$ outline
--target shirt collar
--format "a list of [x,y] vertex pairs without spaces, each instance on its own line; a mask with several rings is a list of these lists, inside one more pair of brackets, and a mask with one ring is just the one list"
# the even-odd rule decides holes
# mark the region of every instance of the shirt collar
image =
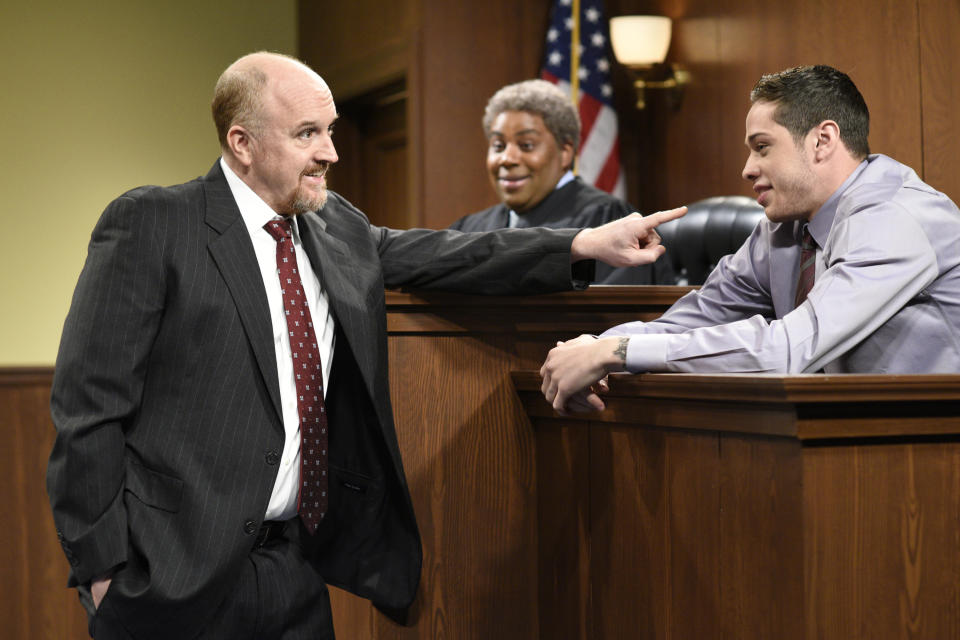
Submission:
[[[263,227],[271,220],[282,217],[277,213],[239,177],[235,174],[221,156],[220,164],[249,234],[253,237],[260,231],[268,233]],[[296,216],[289,216],[294,241],[299,243],[299,236]]]
[[805,224],[818,247],[824,247],[835,217],[841,196],[859,176],[869,163],[864,159],[854,170],[842,184],[827,200],[817,211],[809,223],[802,223],[798,227],[798,234]]
[[[575,179],[575,175],[571,170],[567,170],[560,178],[554,189],[556,191]],[[516,227],[519,221],[519,215],[513,210],[511,208],[508,212],[508,227]]]
[[555,190],[559,189],[574,179],[575,177],[571,170],[567,170],[557,183]]

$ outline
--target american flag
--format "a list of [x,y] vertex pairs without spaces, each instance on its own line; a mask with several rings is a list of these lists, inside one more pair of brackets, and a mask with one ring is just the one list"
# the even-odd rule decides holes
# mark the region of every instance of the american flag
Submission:
[[[541,71],[542,78],[556,84],[577,100],[582,126],[577,166],[579,175],[586,182],[622,198],[626,197],[625,181],[620,163],[617,116],[612,106],[612,86],[609,76],[610,61],[608,28],[603,11],[602,0],[556,0],[553,7],[551,22],[547,32],[545,57]],[[574,38],[578,38],[577,61],[572,58],[572,45]],[[577,68],[576,75],[570,74],[574,64]]]

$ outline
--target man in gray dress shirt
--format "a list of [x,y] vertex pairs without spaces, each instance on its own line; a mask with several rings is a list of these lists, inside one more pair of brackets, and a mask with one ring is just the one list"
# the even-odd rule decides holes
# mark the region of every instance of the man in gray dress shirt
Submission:
[[[641,372],[896,373],[957,373],[960,367],[960,209],[948,198],[920,180],[913,170],[883,155],[870,155],[868,146],[869,114],[862,96],[848,76],[827,66],[799,67],[762,77],[751,93],[752,106],[746,118],[746,139],[749,155],[741,175],[752,183],[767,216],[739,251],[723,259],[701,289],[681,298],[656,322],[631,322],[612,328],[598,338],[584,335],[553,348],[541,370],[544,395],[557,410],[601,410],[605,405],[596,392],[603,390],[606,373],[617,371]],[[815,243],[815,281],[805,300],[796,306],[802,235],[806,229]]]

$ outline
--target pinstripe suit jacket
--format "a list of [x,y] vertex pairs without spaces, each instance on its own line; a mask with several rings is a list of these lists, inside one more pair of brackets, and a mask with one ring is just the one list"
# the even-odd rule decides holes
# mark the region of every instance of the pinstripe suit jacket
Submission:
[[[94,230],[63,332],[50,403],[57,434],[46,477],[58,535],[72,567],[69,586],[81,586],[110,569],[119,566],[105,600],[136,637],[193,637],[229,589],[250,550],[273,488],[283,437],[276,363],[267,300],[250,239],[218,162],[205,177],[175,187],[143,187],[124,194],[108,206]],[[420,540],[404,475],[389,401],[384,288],[402,285],[483,293],[518,293],[570,289],[569,249],[574,230],[508,230],[484,234],[421,230],[398,231],[375,227],[345,200],[332,192],[324,209],[299,218],[304,247],[328,295],[339,331],[326,401],[330,418],[330,512],[306,551],[328,583],[341,586],[387,609],[404,610],[415,597],[421,566]]]

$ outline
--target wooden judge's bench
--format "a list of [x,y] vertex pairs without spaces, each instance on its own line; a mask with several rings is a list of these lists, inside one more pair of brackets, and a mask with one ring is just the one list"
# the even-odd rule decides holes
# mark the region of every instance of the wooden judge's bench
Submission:
[[392,394],[401,448],[424,543],[422,583],[413,627],[397,627],[360,600],[336,591],[333,604],[338,637],[435,639],[794,638],[960,638],[960,376],[837,376],[667,375],[613,376],[606,412],[573,418],[555,416],[540,394],[537,370],[554,342],[630,320],[655,318],[687,289],[671,287],[596,287],[586,291],[516,299],[387,292]]

